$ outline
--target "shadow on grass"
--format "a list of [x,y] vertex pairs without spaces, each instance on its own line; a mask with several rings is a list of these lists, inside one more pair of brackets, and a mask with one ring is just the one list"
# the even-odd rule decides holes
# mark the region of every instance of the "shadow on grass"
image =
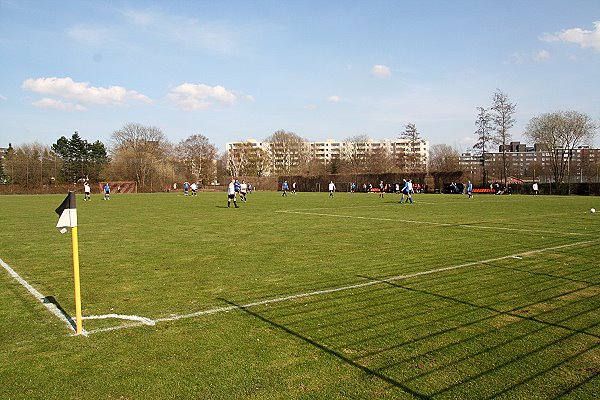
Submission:
[[420,393],[397,381],[376,371],[357,363],[340,353],[323,345],[285,326],[271,320],[242,306],[222,298],[220,300],[224,301],[229,304],[238,308],[248,314],[297,338],[339,359],[347,364],[368,374],[376,377],[386,382],[419,399],[432,399],[431,397]]
[[55,305],[60,313],[62,314],[69,323],[73,329],[74,330],[76,330],[76,323],[73,319],[53,296],[45,296],[43,299],[43,303],[47,304],[49,303]]
[[[497,314],[507,315],[513,317],[524,320],[528,320],[546,325],[564,329],[572,332],[591,336],[600,339],[600,335],[585,331],[584,330],[574,329],[565,325],[542,320],[536,317],[519,314],[519,311],[527,311],[524,307],[530,307],[544,302],[549,300],[553,300],[564,296],[567,294],[572,294],[597,285],[591,284],[582,288],[578,288],[567,292],[563,292],[557,295],[546,298],[537,302],[524,305],[508,310],[503,310],[489,306],[485,306],[462,300],[453,297],[413,288],[390,281],[381,281],[381,282],[394,287],[442,299],[451,301],[479,309],[489,310]],[[378,281],[377,279],[359,275],[357,276],[361,277]]]
[[[462,363],[486,353],[499,350],[503,347],[520,340],[524,340],[550,327],[565,330],[566,334],[527,351],[513,356],[495,365],[492,369],[484,368],[476,374],[463,377],[460,382],[449,385],[435,392],[432,396],[449,395],[454,388],[467,385],[528,357],[541,354],[552,347],[559,346],[568,339],[578,335],[583,335],[600,340],[600,336],[586,330],[573,328],[562,323],[566,321],[587,313],[596,312],[598,308],[587,309],[575,314],[570,314],[565,318],[556,322],[545,321],[539,318],[545,311],[535,316],[525,316],[518,313],[526,307],[534,306],[564,296],[564,292],[558,295],[548,297],[533,303],[508,310],[503,310],[490,306],[477,304],[454,297],[415,288],[388,281],[381,281],[386,285],[412,292],[468,306],[477,309],[491,311],[495,314],[459,327],[459,328],[503,315],[512,317],[519,321],[528,321],[539,324],[537,328],[513,337],[508,341],[502,341],[475,353],[470,353],[465,356],[454,359],[446,365],[417,375],[407,381],[414,381],[427,375],[441,372],[445,369],[451,370],[458,369]],[[581,348],[573,354],[560,358],[534,373],[514,381],[509,387],[501,388],[493,392],[493,397],[507,395],[512,391],[542,377],[546,374],[565,367],[582,356],[586,353],[595,351],[600,345],[596,343]],[[578,383],[571,386],[563,387],[557,398],[573,392],[598,377],[598,370],[593,368],[587,371],[590,375]],[[485,332],[435,350],[436,352],[442,349],[465,343],[485,334]],[[414,342],[422,340],[429,336],[435,336],[458,328],[452,327],[439,332],[409,341]],[[590,284],[584,288],[579,288],[566,293],[574,293],[596,285]],[[596,328],[600,323],[594,323],[587,326],[586,329]],[[397,363],[385,366],[385,369],[392,369]],[[403,343],[392,347],[402,347],[409,343]],[[569,307],[568,304],[557,308]],[[557,311],[554,309],[546,312]],[[588,299],[580,299],[584,301]]]

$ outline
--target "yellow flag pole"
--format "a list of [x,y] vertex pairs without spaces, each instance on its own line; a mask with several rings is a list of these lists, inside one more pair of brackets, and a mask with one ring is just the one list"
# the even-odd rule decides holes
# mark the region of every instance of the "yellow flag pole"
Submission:
[[75,297],[76,315],[76,333],[81,335],[82,331],[82,318],[81,303],[80,284],[79,263],[78,240],[78,235],[77,226],[71,227],[72,239],[73,260],[74,278]]

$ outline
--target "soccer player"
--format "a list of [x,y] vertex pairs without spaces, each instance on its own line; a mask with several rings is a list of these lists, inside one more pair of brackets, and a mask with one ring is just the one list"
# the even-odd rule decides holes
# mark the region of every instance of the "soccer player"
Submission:
[[235,208],[239,208],[238,207],[236,200],[236,196],[235,183],[236,182],[235,178],[232,178],[232,179],[228,186],[228,192],[227,190],[228,196],[228,203],[227,207],[230,208],[230,204],[232,200],[233,200]]
[[469,179],[467,186],[467,191],[469,200],[470,199],[473,197],[473,186],[471,181]]
[[240,197],[245,203],[246,201],[246,195],[248,190],[248,186],[244,179],[241,183],[240,186]]
[[355,193],[356,186],[355,182],[352,182],[351,185],[350,189],[351,193]]
[[532,186],[533,192],[534,195],[538,195],[539,191],[539,187],[537,182],[534,182]]
[[91,201],[90,192],[91,194],[91,189],[88,181],[85,181],[84,184],[84,201]]
[[283,192],[282,197],[287,197],[288,184],[287,180],[285,180],[282,186],[282,190]]
[[110,200],[110,187],[108,181],[104,187],[104,195],[103,200]]
[[383,181],[380,181],[379,187],[380,189],[379,197],[382,198],[384,197],[385,186]]
[[296,182],[293,182],[292,185],[292,193],[295,194],[296,194]]
[[187,196],[188,194],[189,188],[189,184],[186,180],[186,182],[184,182],[183,187],[184,191],[184,195]]
[[398,203],[402,204],[406,195],[407,201],[408,202],[409,200],[411,204],[413,201],[411,194],[412,187],[412,183],[411,182],[406,180],[407,179],[403,179],[404,184],[404,188],[402,190],[402,194],[401,199]]
[[197,194],[198,184],[195,182],[194,181],[191,185],[191,188],[192,196],[196,196]]
[[328,184],[329,192],[329,197],[333,197],[333,194],[335,190],[335,185],[332,180],[331,182],[330,180],[329,186]]

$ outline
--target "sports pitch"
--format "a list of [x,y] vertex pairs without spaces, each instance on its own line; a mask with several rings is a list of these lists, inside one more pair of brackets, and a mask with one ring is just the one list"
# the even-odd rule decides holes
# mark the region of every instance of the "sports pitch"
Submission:
[[600,205],[598,197],[508,196],[415,195],[415,204],[398,204],[399,196],[339,193],[301,193],[283,198],[279,192],[255,192],[237,209],[227,207],[226,193],[200,193],[197,197],[169,194],[113,195],[109,202],[94,194],[90,203],[77,196],[84,335],[74,336],[67,316],[75,316],[70,233],[61,235],[55,227],[58,216],[53,212],[65,196],[1,196],[0,299],[0,399],[150,399],[425,398],[445,399],[532,398],[595,399],[600,391],[600,215],[588,212]]

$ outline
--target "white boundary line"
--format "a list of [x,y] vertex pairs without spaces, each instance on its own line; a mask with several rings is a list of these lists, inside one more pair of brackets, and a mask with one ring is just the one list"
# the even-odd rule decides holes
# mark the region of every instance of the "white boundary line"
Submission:
[[[72,317],[65,313],[50,301],[24,279],[12,268],[1,259],[0,260],[0,265],[20,284],[35,298],[39,301],[54,315],[64,322],[72,332],[75,336],[76,328],[76,324]],[[96,315],[83,317],[83,319],[104,319],[113,318],[137,321],[141,324],[146,325],[154,325],[155,323],[151,319],[134,315],[110,314],[96,316]],[[89,331],[83,330],[81,334],[85,336],[89,335]]]
[[508,231],[536,233],[557,235],[576,236],[588,236],[594,233],[562,232],[550,231],[535,229],[526,229],[477,225],[461,224],[457,224],[436,222],[413,220],[390,218],[372,217],[356,216],[352,216],[337,214],[318,213],[314,212],[284,210],[276,212],[280,213],[309,215],[331,217],[351,219],[357,219],[381,221],[400,222],[405,223],[429,225],[455,227],[475,229],[502,230]]
[[[403,275],[399,275],[384,279],[376,279],[357,284],[303,293],[248,303],[240,306],[226,306],[192,313],[154,319],[132,315],[112,314],[85,316],[84,319],[106,319],[113,318],[131,320],[131,323],[105,328],[101,328],[83,332],[84,337],[97,333],[141,326],[153,326],[160,322],[167,322],[224,312],[283,302],[303,298],[363,288],[383,283],[401,280],[448,271],[509,259],[520,259],[525,256],[588,244],[599,241],[597,239],[561,245],[482,260]],[[0,265],[16,280],[24,287],[53,314],[66,323],[74,336],[75,324],[72,318],[61,311],[53,304],[45,300],[46,298],[26,281],[0,258]]]
[[[523,257],[548,251],[556,250],[589,244],[598,241],[598,239],[560,245],[493,258],[425,271],[403,275],[399,275],[384,279],[378,280],[373,280],[358,284],[303,293],[287,296],[253,302],[238,306],[227,306],[186,314],[160,318],[153,320],[146,318],[147,321],[153,321],[153,323],[173,321],[207,315],[254,307],[264,305],[283,302],[303,298],[362,288],[383,283],[390,282],[457,269],[509,259],[519,259]],[[151,324],[141,322],[88,331],[89,334],[111,331]]]
[[0,258],[0,265],[19,283],[32,295],[39,301],[54,315],[64,322],[72,332],[76,331],[76,325],[72,318],[64,313],[54,304],[48,301],[45,296],[44,296],[32,286],[7,264]]

